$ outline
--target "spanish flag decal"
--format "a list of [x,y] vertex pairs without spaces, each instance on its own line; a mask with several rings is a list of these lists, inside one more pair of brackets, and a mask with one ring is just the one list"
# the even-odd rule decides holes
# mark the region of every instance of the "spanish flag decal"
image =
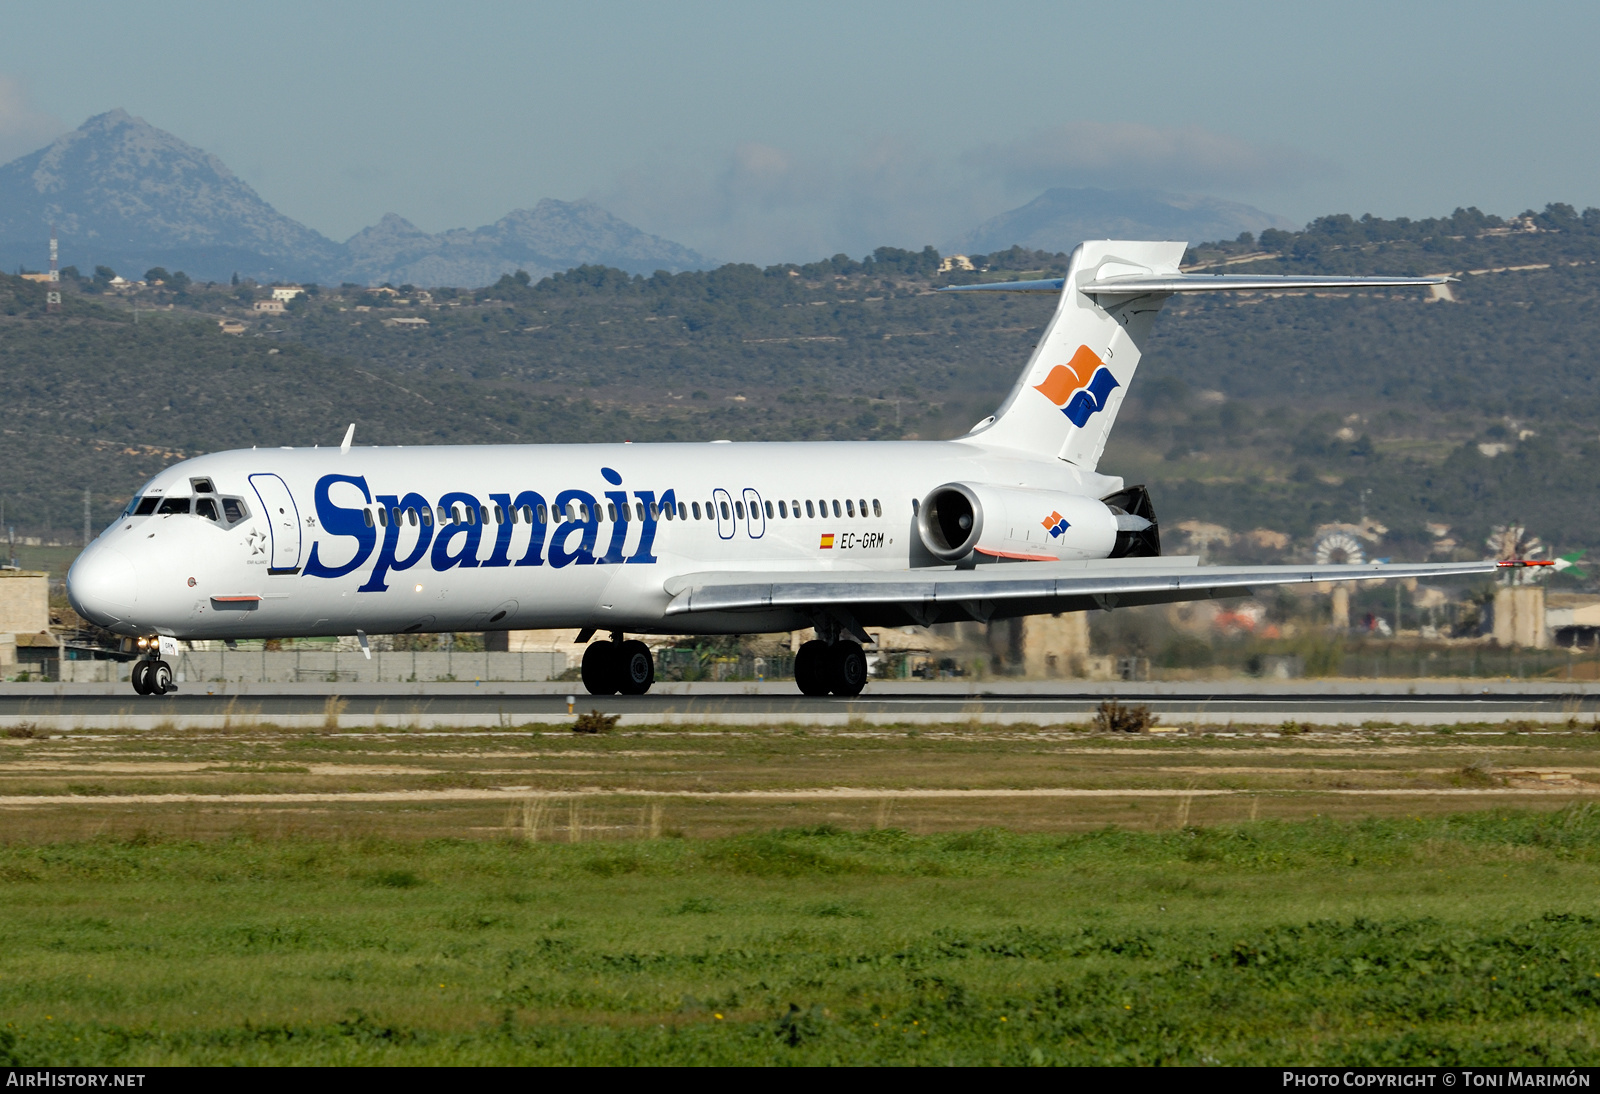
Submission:
[[830,533],[821,535],[820,545],[820,549],[831,549],[834,547],[835,535]]

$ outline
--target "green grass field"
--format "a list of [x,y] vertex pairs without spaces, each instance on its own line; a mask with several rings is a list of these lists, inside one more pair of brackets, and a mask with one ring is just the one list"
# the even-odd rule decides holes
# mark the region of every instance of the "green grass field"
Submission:
[[1587,1064],[1600,1049],[1600,809],[1573,803],[1559,808],[1352,819],[1262,820],[1184,828],[1017,833],[993,828],[914,834],[895,828],[789,828],[710,838],[674,835],[564,844],[503,834],[479,839],[254,835],[247,817],[232,837],[188,840],[140,833],[0,845],[0,1064],[858,1063]]

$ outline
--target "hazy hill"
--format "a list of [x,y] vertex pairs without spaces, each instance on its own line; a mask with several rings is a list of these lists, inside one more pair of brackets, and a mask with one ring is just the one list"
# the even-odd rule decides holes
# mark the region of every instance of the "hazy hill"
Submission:
[[709,266],[711,262],[690,249],[644,232],[591,203],[543,199],[532,209],[515,210],[492,225],[428,235],[393,213],[346,241],[347,260],[341,278],[359,283],[409,283],[421,286],[477,286],[489,284],[520,268],[537,277],[585,264],[608,266],[647,275],[659,269],[675,272]]
[[87,271],[102,263],[135,278],[154,265],[186,270],[193,277],[225,279],[234,271],[259,278],[296,277],[330,269],[339,263],[340,248],[332,241],[276,211],[214,156],[119,109],[97,116],[43,148],[0,167],[0,267],[42,269],[47,259],[50,225],[57,225],[64,262]]
[[534,208],[515,210],[490,226],[427,234],[392,213],[342,245],[279,213],[214,156],[119,109],[95,117],[45,148],[0,167],[0,269],[44,268],[51,224],[57,225],[63,263],[86,272],[103,264],[132,279],[154,266],[183,271],[196,280],[227,280],[234,274],[267,282],[278,280],[480,286],[518,268],[540,275],[584,264],[603,264],[639,273],[703,268],[710,262],[689,249],[644,232],[588,202],[540,201]]
[[966,253],[996,251],[1016,245],[1049,252],[1068,251],[1084,239],[1161,239],[1190,241],[1232,239],[1244,232],[1258,233],[1269,228],[1292,229],[1293,223],[1250,206],[1203,196],[1175,194],[1152,190],[1120,190],[1052,188],[1025,205],[996,216],[954,241],[949,249]]

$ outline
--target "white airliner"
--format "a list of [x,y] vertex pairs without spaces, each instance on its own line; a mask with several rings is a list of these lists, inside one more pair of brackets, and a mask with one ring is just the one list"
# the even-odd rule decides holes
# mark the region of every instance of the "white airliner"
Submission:
[[172,690],[171,657],[181,640],[358,635],[426,632],[577,627],[586,646],[581,675],[589,692],[643,694],[655,679],[651,651],[628,633],[745,634],[815,627],[818,637],[797,653],[796,682],[804,694],[852,696],[867,682],[866,627],[919,625],[1240,595],[1274,584],[1491,573],[1498,563],[1199,567],[1197,558],[1163,556],[1147,490],[1096,468],[1159,308],[1172,293],[1426,286],[1446,278],[1212,276],[1180,273],[1183,242],[1099,241],[1078,246],[1064,279],[965,286],[959,290],[1058,292],[1055,313],[1004,406],[957,439],[941,442],[613,444],[354,448],[352,426],[340,447],[231,450],[181,462],[155,476],[75,562],[67,578],[70,601],[83,618],[141,643],[132,686],[143,695]]

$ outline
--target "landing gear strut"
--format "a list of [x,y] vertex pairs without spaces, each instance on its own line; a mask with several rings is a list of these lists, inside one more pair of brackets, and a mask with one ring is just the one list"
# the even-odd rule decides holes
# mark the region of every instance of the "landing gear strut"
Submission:
[[650,650],[643,642],[636,640],[624,641],[621,632],[613,632],[611,639],[590,643],[585,649],[582,661],[581,676],[586,690],[593,695],[608,695],[620,692],[626,695],[644,695],[654,683],[654,664]]

